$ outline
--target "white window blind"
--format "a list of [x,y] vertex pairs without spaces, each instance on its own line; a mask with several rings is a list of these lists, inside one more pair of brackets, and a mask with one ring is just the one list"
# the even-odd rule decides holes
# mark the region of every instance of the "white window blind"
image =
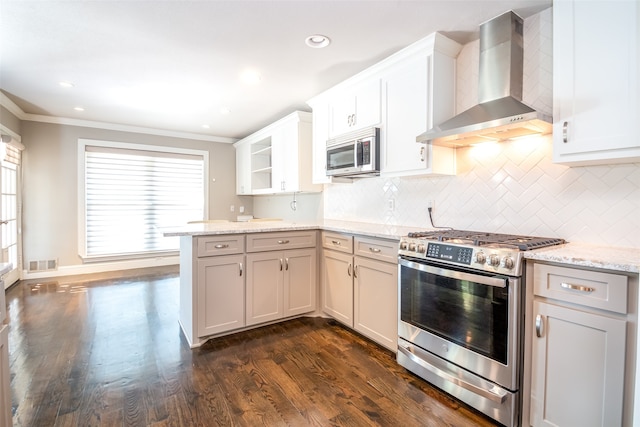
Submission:
[[168,238],[162,235],[162,228],[185,224],[187,221],[204,217],[204,194],[205,178],[204,159],[202,155],[185,154],[170,152],[139,150],[86,145],[84,154],[85,202],[85,252],[87,258],[140,255],[148,255],[179,250],[179,241],[177,237]]

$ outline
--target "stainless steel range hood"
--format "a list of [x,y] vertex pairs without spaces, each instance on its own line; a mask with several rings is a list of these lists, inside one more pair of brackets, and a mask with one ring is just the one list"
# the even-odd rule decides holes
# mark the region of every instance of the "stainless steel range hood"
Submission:
[[454,147],[466,146],[487,141],[499,141],[529,135],[550,133],[552,128],[550,116],[536,111],[522,102],[523,74],[523,19],[510,11],[480,25],[479,85],[478,90],[479,104],[434,127],[416,138],[417,142]]

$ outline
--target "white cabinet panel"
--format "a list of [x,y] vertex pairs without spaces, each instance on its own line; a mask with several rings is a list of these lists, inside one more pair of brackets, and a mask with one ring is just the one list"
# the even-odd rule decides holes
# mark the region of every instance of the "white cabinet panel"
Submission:
[[622,320],[534,301],[534,312],[541,324],[539,335],[533,338],[533,372],[531,392],[531,425],[536,426],[620,426],[622,422],[625,358],[625,342],[626,322]]
[[197,261],[198,290],[197,295],[198,336],[202,337],[240,328],[245,326],[244,282],[243,271],[244,255],[229,255],[200,258]]
[[614,6],[610,1],[601,0],[591,1],[562,0],[554,2],[553,10],[554,30],[553,76],[554,108],[553,143],[553,160],[560,163],[575,164],[599,164],[640,161],[640,100],[638,51],[640,47],[639,14],[640,4],[633,0],[616,1]]

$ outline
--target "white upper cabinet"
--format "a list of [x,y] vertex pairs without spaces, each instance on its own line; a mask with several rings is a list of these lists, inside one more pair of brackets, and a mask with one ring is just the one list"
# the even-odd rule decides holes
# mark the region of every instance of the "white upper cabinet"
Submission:
[[459,44],[438,33],[433,34],[407,47],[369,68],[308,101],[313,110],[313,179],[315,183],[331,182],[326,176],[326,140],[341,134],[366,127],[378,126],[381,130],[381,174],[393,176],[436,173],[441,174],[455,174],[455,149],[416,143],[416,137],[438,123],[447,119],[455,114],[455,59],[461,48]]
[[321,187],[312,183],[312,138],[311,113],[301,112],[295,112],[241,140],[235,143],[236,153],[236,192],[240,195],[249,195],[321,191]]
[[621,0],[613,3],[605,0],[586,1],[568,0],[556,0],[553,6],[553,89],[554,95],[553,162],[579,165],[630,162],[640,161],[640,96],[639,80],[640,70],[638,50],[640,46],[640,4],[635,0]]
[[416,137],[437,124],[455,115],[455,59],[462,46],[436,32],[427,38],[411,46],[411,50],[406,52],[405,57],[389,68],[383,75],[383,113],[381,173],[385,175],[413,175],[430,173],[439,174],[456,174],[455,149],[416,143]]
[[344,133],[379,124],[381,120],[381,91],[379,78],[373,78],[356,85],[355,87],[347,89],[344,93],[340,93],[331,100],[329,105],[330,119],[329,125],[330,127],[329,136],[332,137],[338,136]]

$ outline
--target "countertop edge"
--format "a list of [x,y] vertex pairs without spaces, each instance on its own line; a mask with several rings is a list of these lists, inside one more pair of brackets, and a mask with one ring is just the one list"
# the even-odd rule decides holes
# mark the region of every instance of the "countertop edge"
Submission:
[[[337,232],[398,241],[404,236],[420,227],[397,226],[393,225],[334,220],[324,220],[315,222],[266,221],[262,222],[237,222],[202,224],[193,224],[174,229],[167,229],[163,234],[168,237],[175,236],[201,236],[214,235],[313,230]],[[566,244],[523,252],[525,259],[534,261],[551,262],[571,266],[584,267],[638,274],[640,270],[640,248],[634,248],[614,247],[602,245],[581,243],[566,243]]]

